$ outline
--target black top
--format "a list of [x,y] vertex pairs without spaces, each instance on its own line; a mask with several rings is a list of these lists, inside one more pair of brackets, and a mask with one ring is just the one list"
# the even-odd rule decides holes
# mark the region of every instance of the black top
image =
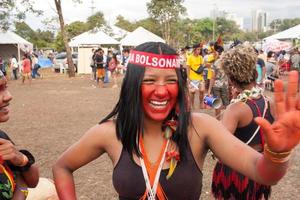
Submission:
[[[241,127],[237,128],[234,134],[237,138],[245,143],[250,139],[256,130],[258,126],[255,122],[254,119],[254,118],[259,116],[259,113],[257,109],[258,108],[262,116],[264,111],[265,102],[263,97],[260,97],[262,98],[251,100],[247,100],[246,103],[250,108],[252,112],[253,116],[253,118],[249,124],[244,127]],[[260,129],[253,139],[249,144],[249,145],[253,145],[260,144],[262,143],[260,133],[259,134]],[[271,124],[274,120],[274,119],[270,112],[270,106],[268,101],[268,107],[266,111],[265,116],[264,118],[268,120]]]
[[[202,172],[198,167],[191,151],[191,150],[188,144],[186,161],[179,161],[175,170],[171,177],[167,181],[166,177],[168,173],[168,169],[163,169],[161,172],[160,179],[159,181],[166,195],[169,200],[198,200],[200,197],[202,186]],[[123,149],[119,160],[113,171],[113,184],[116,190],[119,195],[119,200],[137,200],[141,198],[145,192],[146,188],[141,166],[135,163],[135,162],[128,152]]]

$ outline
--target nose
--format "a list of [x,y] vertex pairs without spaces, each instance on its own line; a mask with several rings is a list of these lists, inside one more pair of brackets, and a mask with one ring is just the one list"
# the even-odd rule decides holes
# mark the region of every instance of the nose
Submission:
[[155,92],[154,94],[156,94],[154,95],[160,98],[164,98],[168,93],[167,89],[165,85],[156,85]]

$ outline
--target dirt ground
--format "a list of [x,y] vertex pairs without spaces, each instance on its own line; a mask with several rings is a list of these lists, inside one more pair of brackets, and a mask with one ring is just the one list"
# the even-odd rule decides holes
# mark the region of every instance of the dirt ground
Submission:
[[[106,115],[110,112],[116,102],[119,93],[119,89],[112,89],[110,85],[105,88],[98,88],[94,86],[94,82],[90,80],[90,76],[78,76],[74,78],[69,78],[63,74],[58,74],[45,70],[43,79],[33,80],[32,85],[21,85],[20,81],[9,81],[9,90],[12,94],[14,98],[11,104],[11,119],[6,123],[1,125],[1,129],[7,132],[17,145],[20,148],[30,149],[35,155],[40,168],[41,176],[52,178],[51,166],[62,152],[81,137],[85,131],[97,123]],[[112,166],[111,162],[106,155],[74,172],[78,199],[83,200],[102,200],[117,199],[117,196],[112,185]],[[273,187],[272,199],[281,200],[296,200],[300,199],[300,147],[294,152],[291,165],[288,173],[279,184]],[[204,176],[203,181],[203,187],[201,199],[211,199],[210,192],[210,184],[212,171],[215,161],[208,155],[203,172]]]

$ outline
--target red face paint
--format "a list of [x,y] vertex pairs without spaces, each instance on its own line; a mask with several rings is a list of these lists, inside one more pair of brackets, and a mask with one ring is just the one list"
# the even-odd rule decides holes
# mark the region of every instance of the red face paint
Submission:
[[174,108],[177,101],[178,91],[177,77],[174,69],[175,76],[170,76],[171,78],[167,76],[162,75],[158,73],[158,75],[145,76],[141,89],[142,97],[142,102],[144,110],[146,116],[153,120],[157,121],[161,121],[165,120],[169,113]]

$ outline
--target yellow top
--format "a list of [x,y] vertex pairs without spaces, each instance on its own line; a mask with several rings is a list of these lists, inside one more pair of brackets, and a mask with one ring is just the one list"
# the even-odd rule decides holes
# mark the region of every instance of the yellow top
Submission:
[[[202,56],[198,55],[198,56],[193,55],[195,54],[190,54],[192,55],[188,56],[187,61],[187,66],[188,66],[190,70],[189,69],[189,79],[192,80],[197,80],[202,81],[203,79],[203,77],[201,73],[200,75],[193,71],[194,69],[196,72],[196,70],[197,70],[199,66],[203,64],[203,60]],[[192,70],[190,69],[193,69],[193,70]]]

